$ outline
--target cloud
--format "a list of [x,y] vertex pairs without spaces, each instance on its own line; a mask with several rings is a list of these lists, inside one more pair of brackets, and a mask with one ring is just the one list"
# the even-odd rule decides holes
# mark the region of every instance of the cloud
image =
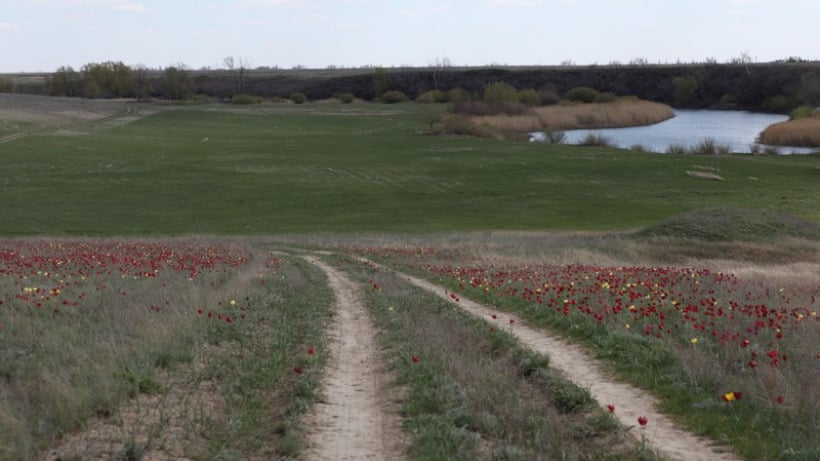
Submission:
[[0,22],[0,31],[16,31],[21,29],[20,25],[18,24],[6,22]]
[[112,6],[114,10],[133,13],[145,13],[149,11],[144,5],[136,3],[124,2],[119,2]]

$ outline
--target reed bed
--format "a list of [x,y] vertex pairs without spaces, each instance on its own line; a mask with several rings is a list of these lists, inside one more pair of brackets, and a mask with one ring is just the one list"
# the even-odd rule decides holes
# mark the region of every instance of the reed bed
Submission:
[[504,131],[512,131],[523,132],[543,130],[563,130],[587,128],[607,128],[646,125],[657,123],[673,117],[674,113],[670,107],[660,103],[630,99],[621,100],[611,103],[597,103],[573,105],[558,105],[532,108],[525,114],[508,116],[504,114],[487,116],[473,117],[473,123],[490,125]]
[[777,123],[769,126],[761,133],[760,141],[765,144],[787,146],[820,147],[820,117],[811,117]]

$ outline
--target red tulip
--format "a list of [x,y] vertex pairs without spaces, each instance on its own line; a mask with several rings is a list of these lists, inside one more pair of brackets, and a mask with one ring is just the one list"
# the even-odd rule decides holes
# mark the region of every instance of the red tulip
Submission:
[[646,426],[648,423],[648,418],[645,416],[639,416],[638,419],[638,423],[642,426]]
[[315,354],[315,350],[313,346],[309,346],[307,349],[307,354],[309,355],[313,355]]
[[421,360],[420,359],[418,356],[414,355],[411,358],[412,362],[417,363]]
[[606,406],[608,410],[610,413],[614,413],[615,409],[615,405],[613,404],[607,404]]

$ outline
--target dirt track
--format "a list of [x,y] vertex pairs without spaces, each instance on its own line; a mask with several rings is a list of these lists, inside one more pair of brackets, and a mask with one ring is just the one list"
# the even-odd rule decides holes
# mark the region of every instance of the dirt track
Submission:
[[[475,315],[490,320],[494,314],[499,325],[510,331],[523,345],[550,358],[550,366],[561,371],[572,382],[589,390],[593,398],[602,406],[613,404],[616,408],[614,415],[624,427],[636,426],[635,430],[650,447],[666,459],[680,461],[740,461],[740,458],[730,453],[722,453],[711,443],[677,427],[670,419],[656,410],[656,399],[642,390],[628,384],[617,382],[610,376],[603,372],[601,366],[579,346],[545,332],[528,327],[506,313],[494,310],[460,296],[458,306]],[[395,273],[400,277],[449,301],[454,302],[445,289],[427,281],[401,273]],[[649,423],[644,427],[638,428],[638,416],[647,416]],[[363,258],[359,259],[374,264]],[[516,322],[510,323],[511,317]]]
[[357,285],[333,268],[313,257],[304,258],[325,272],[336,295],[336,314],[329,335],[330,359],[322,392],[323,398],[312,409],[306,420],[309,430],[306,460],[401,460],[404,444],[398,415],[391,411],[382,386],[384,380],[381,375],[374,329],[357,291]]

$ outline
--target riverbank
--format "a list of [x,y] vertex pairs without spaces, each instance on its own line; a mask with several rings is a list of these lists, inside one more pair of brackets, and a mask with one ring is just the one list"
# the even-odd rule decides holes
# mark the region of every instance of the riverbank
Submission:
[[504,132],[559,131],[577,129],[615,128],[624,127],[650,125],[670,119],[675,115],[672,108],[664,104],[631,98],[621,98],[613,102],[535,107],[529,109],[526,113],[518,115],[509,115],[503,114],[471,117],[470,121],[475,125],[492,127]]
[[785,121],[768,126],[760,135],[760,141],[765,144],[786,146],[820,147],[820,117],[810,117],[799,119]]

